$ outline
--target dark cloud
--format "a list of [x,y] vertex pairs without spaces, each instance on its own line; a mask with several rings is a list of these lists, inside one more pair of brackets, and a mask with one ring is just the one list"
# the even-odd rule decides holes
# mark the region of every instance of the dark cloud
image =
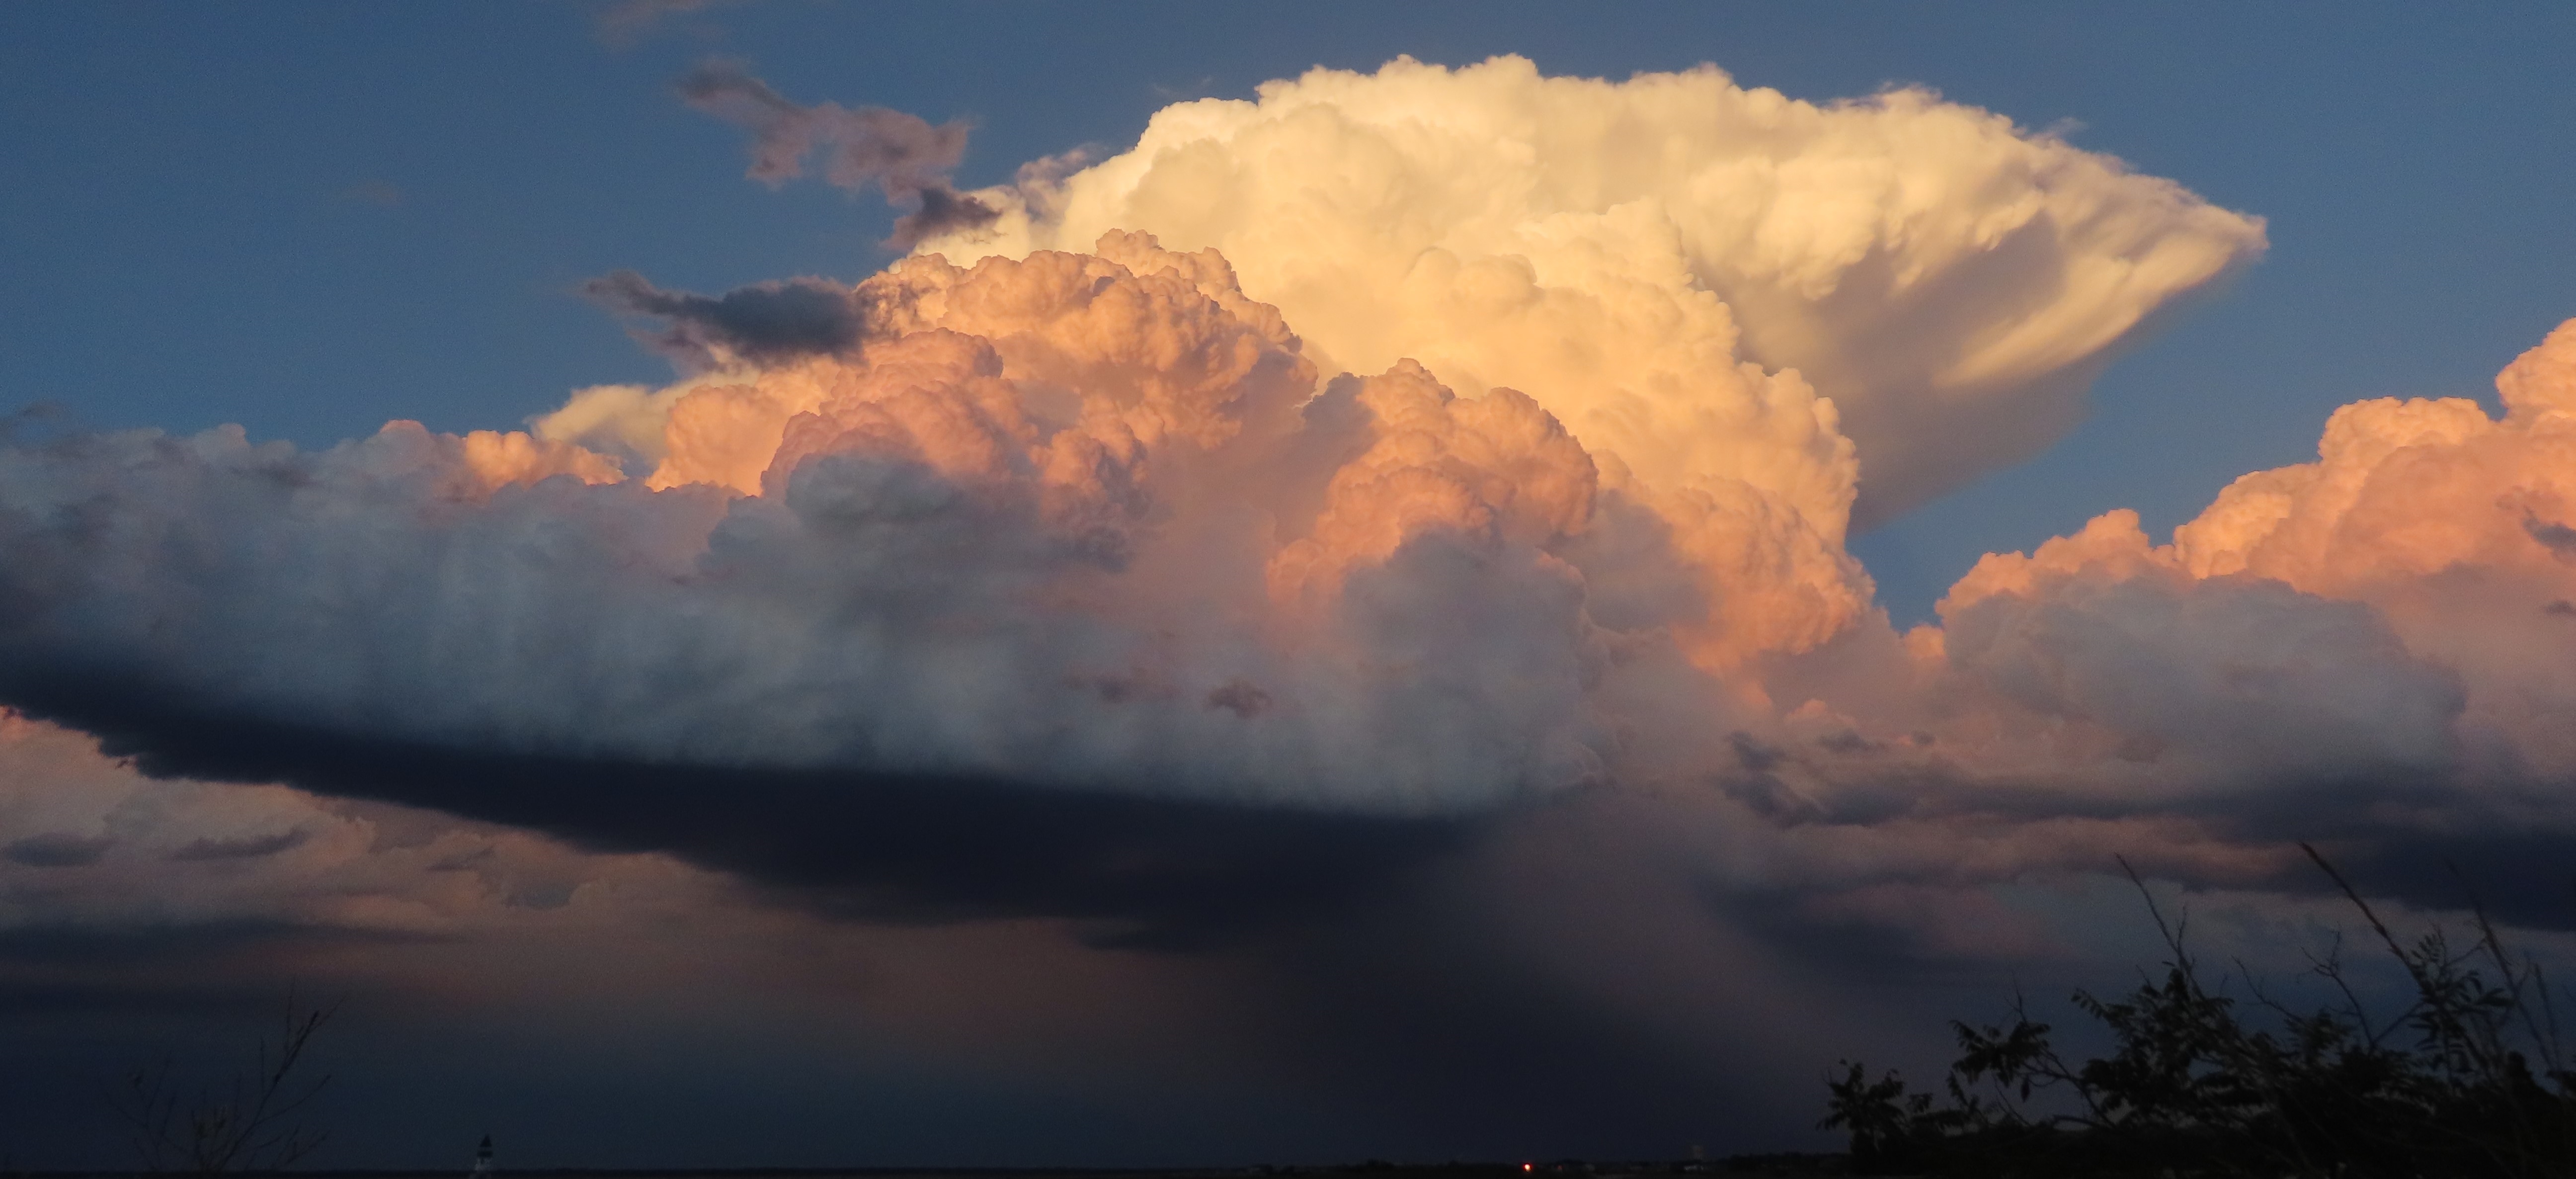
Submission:
[[[98,733],[104,749],[157,776],[289,784],[327,794],[402,803],[545,833],[589,851],[664,852],[774,891],[781,898],[838,916],[903,923],[1042,916],[1076,921],[1095,945],[1182,950],[1222,944],[1245,933],[1366,902],[1394,888],[1417,867],[1470,846],[1477,828],[1463,821],[1382,818],[1091,793],[1002,782],[846,772],[757,771],[527,757],[393,742],[198,711],[132,686],[78,685],[14,686],[27,712]],[[228,854],[256,854],[247,843]]]
[[[0,932],[0,1007],[0,1045],[18,1052],[74,1015],[103,1021],[155,994],[207,1008],[187,1025],[211,1024],[233,998],[273,998],[291,982],[421,1028],[427,1042],[483,1033],[504,999],[461,1001],[479,954],[508,955],[514,972],[567,972],[587,1004],[666,1003],[690,985],[639,968],[649,944],[703,938],[693,957],[733,960],[716,977],[763,980],[727,1001],[759,1010],[782,976],[819,978],[842,1005],[891,1026],[919,1013],[852,946],[889,957],[951,937],[991,948],[934,969],[982,1007],[1027,1001],[989,974],[1046,976],[1080,960],[1123,981],[1109,994],[1073,971],[1065,1003],[1045,1013],[991,1013],[1040,1042],[1025,1050],[1051,1072],[1076,1077],[1048,1100],[1075,1101],[1079,1086],[1161,1094],[1176,1083],[1228,1093],[1237,1138],[1210,1133],[1208,1150],[1276,1161],[1330,1151],[1412,1158],[1678,1153],[1687,1142],[1769,1144],[1813,1120],[1812,1052],[1674,1031],[1670,1012],[1557,976],[1546,949],[1495,932],[1520,905],[1495,906],[1494,882],[1544,879],[1551,903],[1618,937],[1574,953],[1625,980],[1661,971],[1669,942],[1688,952],[1708,931],[1600,890],[1598,875],[1629,872],[1624,856],[1537,865],[1493,853],[1497,824],[1533,848],[1613,842],[1566,824],[1596,809],[1569,800],[1472,825],[1334,820],[1298,814],[1053,795],[1041,789],[826,776],[738,775],[518,761],[330,739],[269,726],[130,714],[123,742],[148,742],[150,767],[331,783],[382,798],[427,797],[611,849],[657,846],[740,872],[761,895],[809,915],[715,916],[755,932],[725,941],[657,906],[646,924],[551,926],[544,952],[455,929],[433,936],[245,919]],[[492,1076],[523,1085],[549,1067],[569,1070],[532,1094],[553,1121],[614,1075],[544,1025],[482,1058]],[[680,1048],[673,1026],[644,1019],[619,1033],[621,1050],[650,1045],[707,1068],[745,1068],[745,1100],[784,1100],[793,1086],[774,1077],[769,1047]],[[1087,1157],[1078,1136],[1034,1130],[978,1097],[1000,1133],[920,1135],[923,1152],[952,1158],[997,1141],[1056,1161],[1133,1161],[1110,1145]],[[413,1067],[406,1055],[335,1030],[329,1044],[372,1106]],[[1113,1051],[1071,1060],[1063,1031],[1126,1005],[1152,1009]],[[438,1087],[407,1115],[480,1124],[494,1099],[480,1084]],[[1066,949],[1062,924],[1009,921],[944,931],[867,929],[868,924],[1025,916],[1062,917],[1103,956]],[[80,1050],[115,1061],[151,1058],[153,1044],[110,1040],[111,1026]],[[636,1093],[627,1109],[663,1121],[693,1107],[672,1092]],[[627,1133],[594,1120],[579,1124],[590,1162]],[[77,1160],[77,1134],[37,1144]],[[1737,1001],[1720,978],[1706,997],[1712,1008]],[[90,702],[90,716],[133,709]],[[353,1133],[357,1149],[390,1149]]]
[[[2538,828],[2508,815],[2481,815],[2459,802],[2412,811],[2388,804],[2355,806],[2349,799],[2322,800],[2336,804],[2317,808],[2293,820],[2278,815],[2263,829],[2244,832],[2249,836],[2271,834],[2285,844],[2295,839],[2313,844],[2367,897],[2401,901],[2435,913],[2479,909],[2500,922],[2536,929],[2576,930],[2576,832]],[[2301,858],[2268,883],[2283,892],[2322,894],[2333,885]]]
[[932,235],[989,224],[1000,211],[955,189],[947,174],[961,162],[970,128],[959,122],[935,125],[908,113],[873,107],[845,108],[831,101],[806,108],[788,100],[736,61],[707,61],[678,80],[674,87],[690,106],[742,127],[752,134],[750,176],[774,187],[804,174],[806,158],[821,152],[823,178],[834,186],[854,191],[874,184],[891,200],[917,200],[918,210],[900,219],[888,246],[901,249]]
[[[48,713],[107,734],[109,748],[158,773],[271,781],[430,806],[547,832],[600,851],[661,850],[740,876],[770,896],[827,919],[930,923],[1030,916],[1067,919],[1097,947],[1186,951],[1222,966],[1214,1023],[1172,1015],[1236,1083],[1329,1112],[1279,1113],[1275,1133],[1308,1116],[1378,1153],[1435,1159],[1449,1153],[1606,1156],[1706,1142],[1734,1149],[1810,1145],[1784,1132],[1813,1118],[1821,1069],[1839,1054],[1901,1064],[1939,1048],[1885,1037],[1882,1021],[1927,1034],[2005,993],[1992,964],[1814,907],[1847,883],[1746,884],[1706,857],[1703,824],[1719,803],[1604,789],[1463,824],[1361,819],[1076,794],[1012,784],[875,775],[759,773],[505,757],[360,739],[200,713],[130,686],[79,691],[55,684]],[[2373,894],[2460,904],[2461,881],[2383,826],[2403,784],[2381,786],[2334,834],[2333,855]],[[164,953],[149,939],[44,935],[0,945],[0,960],[71,961],[105,972]],[[2039,806],[2036,797],[1960,793],[1927,802],[1910,818],[1967,825]],[[2515,854],[2524,883],[2472,870],[2481,892],[2530,891],[2570,849],[2535,838]],[[1810,743],[1739,743],[1748,757],[1783,775],[1812,755],[1854,756],[1829,737]],[[1914,869],[1933,888],[1971,899],[1990,879],[1974,864],[1946,862]],[[2330,885],[2305,864],[2285,861],[2274,887],[2322,896]],[[2289,804],[2210,837],[2261,840],[2260,823],[2293,824]],[[1100,1066],[1122,1080],[1154,1073],[1148,1063]],[[2466,841],[2448,849],[2468,863],[2497,857]],[[2322,785],[2303,801],[2324,805],[2354,792]],[[1818,979],[1871,981],[1895,997]],[[2107,852],[2079,871],[2115,871]],[[2152,848],[2134,859],[2159,876]]]
[[[2460,912],[2478,906],[2499,921],[2534,929],[2576,930],[2576,832],[2535,825],[2528,816],[2481,805],[2444,782],[2393,776],[2291,783],[2255,796],[2206,800],[2174,814],[2188,817],[2199,839],[2277,853],[2272,871],[2228,883],[2296,896],[2329,896],[2336,887],[2293,848],[2303,842],[2319,847],[2365,896],[2437,912]],[[2221,884],[2170,864],[2153,873],[2188,884]],[[2154,856],[2152,841],[2141,839],[2141,846]]]
[[863,322],[855,293],[824,280],[805,278],[760,283],[714,296],[660,289],[634,271],[622,270],[585,282],[582,293],[624,316],[662,319],[661,329],[637,333],[638,339],[686,367],[703,369],[735,356],[758,363],[847,350],[860,341]]
[[2525,531],[2531,538],[2562,558],[2576,558],[2576,529],[2561,523],[2540,520],[2536,517],[2526,517],[2524,524]]
[[975,197],[957,192],[943,181],[938,185],[921,188],[916,194],[920,203],[916,211],[898,218],[892,235],[885,244],[892,248],[906,248],[928,238],[987,225],[998,218],[1000,212]]
[[58,833],[46,833],[19,839],[0,849],[0,857],[22,866],[42,868],[81,867],[97,863],[113,843],[110,837],[84,837]]
[[[1746,814],[1786,835],[1801,828],[1823,829],[1816,839],[1886,840],[1955,852],[1896,857],[1829,882],[1736,887],[1739,896],[1761,898],[1746,915],[1800,921],[1799,897],[1880,884],[1978,886],[1998,878],[1979,842],[2000,833],[2078,822],[2116,833],[2078,848],[2055,848],[2039,835],[2021,842],[2011,862],[2028,871],[2115,872],[2117,853],[2151,876],[2191,885],[2254,889],[2294,896],[2327,896],[2335,886],[2294,849],[2302,841],[2322,847],[2367,895],[2438,911],[2459,911],[2475,901],[2499,920],[2539,929],[2576,929],[2576,833],[2493,799],[2530,786],[2494,771],[2470,780],[2455,768],[2386,762],[2358,770],[2329,764],[2279,769],[2237,788],[2184,790],[2074,789],[2054,775],[1976,775],[1934,756],[1853,742],[1839,732],[1800,742],[1766,742],[1739,732],[1731,741],[1739,767],[1711,779],[1714,789]],[[2235,866],[2215,870],[2210,852]]]
[[253,859],[268,857],[300,846],[309,840],[311,834],[303,828],[291,828],[275,834],[234,839],[201,838],[192,841],[171,853],[170,859],[182,862]]

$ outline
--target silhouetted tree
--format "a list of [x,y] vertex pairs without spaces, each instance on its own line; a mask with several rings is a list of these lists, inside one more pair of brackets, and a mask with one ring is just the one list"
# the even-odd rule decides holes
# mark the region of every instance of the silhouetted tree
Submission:
[[[1827,1128],[1848,1131],[1855,1171],[1977,1175],[2457,1177],[2528,1179],[2576,1175],[2576,1077],[2563,1050],[2551,989],[2537,960],[2510,952],[2479,905],[2466,946],[2438,926],[2411,944],[2401,941],[2339,871],[2314,849],[2302,845],[2405,973],[2413,997],[2403,1009],[2376,1019],[2351,984],[2338,951],[2315,961],[2315,972],[2340,998],[2305,1013],[2276,1001],[2248,974],[2257,1021],[2248,1022],[2235,1000],[2206,986],[2181,922],[2169,923],[2134,871],[2130,871],[2170,953],[2161,974],[2114,1002],[2078,991],[2072,1002],[2113,1034],[2111,1053],[2075,1066],[2055,1050],[2050,1025],[2032,1020],[2018,997],[2004,1026],[1952,1023],[1960,1051],[1940,1094],[1912,1091],[1894,1071],[1873,1078],[1864,1065],[1846,1061],[1829,1081]],[[2066,1112],[2038,1114],[2033,1098],[2055,1099]]]
[[113,1103],[146,1170],[209,1173],[282,1170],[305,1158],[328,1138],[305,1121],[306,1109],[332,1078],[299,1071],[315,1035],[332,1017],[337,1006],[308,1007],[290,990],[275,1034],[258,1040],[249,1066],[218,1084],[208,1084],[190,1095],[174,1077],[171,1058],[133,1069],[112,1092]]

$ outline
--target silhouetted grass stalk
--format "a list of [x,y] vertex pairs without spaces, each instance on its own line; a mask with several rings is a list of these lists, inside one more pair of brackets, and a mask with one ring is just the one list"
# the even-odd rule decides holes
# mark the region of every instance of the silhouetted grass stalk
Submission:
[[[2375,1020],[2343,967],[2340,943],[2311,965],[2340,998],[2307,1013],[2277,1001],[2238,963],[2269,1027],[2248,1026],[2231,998],[2211,991],[2187,945],[2187,912],[2170,921],[2136,872],[2123,860],[2169,952],[2161,983],[2151,977],[2116,1003],[2079,991],[2072,1002],[2113,1034],[2112,1052],[2073,1066],[2054,1048],[2050,1025],[2032,1020],[2018,995],[2004,1027],[1952,1023],[1960,1051],[1940,1093],[1913,1092],[1893,1070],[1873,1080],[1862,1064],[1843,1061],[1821,1126],[1849,1132],[1855,1171],[1957,1175],[2492,1177],[2515,1179],[2576,1175],[2576,1072],[2570,1071],[2546,974],[2536,959],[2510,953],[2482,906],[2472,899],[2474,942],[2460,949],[2438,925],[2410,945],[2400,940],[2341,872],[2311,846],[2301,844],[2404,972],[2413,994],[2405,1009]],[[2074,1112],[2037,1114],[2031,1104],[2048,1096],[2071,1097]]]
[[304,1007],[290,991],[276,1038],[259,1041],[249,1068],[232,1076],[223,1086],[199,1090],[190,1101],[173,1077],[170,1058],[131,1071],[111,1095],[115,1112],[126,1125],[144,1170],[155,1172],[174,1170],[207,1173],[283,1170],[303,1159],[324,1142],[328,1135],[303,1121],[306,1109],[332,1079],[327,1075],[312,1080],[298,1071],[314,1037],[334,1013],[334,1007]]

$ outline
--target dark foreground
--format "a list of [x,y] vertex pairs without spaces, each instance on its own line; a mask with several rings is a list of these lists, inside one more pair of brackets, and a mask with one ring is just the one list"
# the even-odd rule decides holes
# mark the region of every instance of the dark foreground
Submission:
[[[772,1168],[643,1170],[637,1169],[495,1169],[491,1179],[1345,1179],[1509,1179],[1544,1176],[1554,1179],[1611,1179],[1695,1175],[1778,1176],[1837,1176],[1849,1173],[1848,1156],[1840,1154],[1776,1154],[1735,1156],[1708,1160],[1600,1162],[1565,1160],[1524,1163],[1397,1164],[1381,1161],[1319,1166],[1262,1166],[1194,1169]],[[434,1170],[303,1170],[242,1173],[286,1175],[299,1179],[468,1179],[463,1168]],[[121,1171],[7,1172],[7,1179],[105,1179],[137,1173]]]

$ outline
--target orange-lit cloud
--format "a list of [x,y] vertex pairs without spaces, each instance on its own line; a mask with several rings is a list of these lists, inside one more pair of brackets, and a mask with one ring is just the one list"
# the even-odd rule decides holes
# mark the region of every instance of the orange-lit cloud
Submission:
[[[2198,683],[2176,697],[2251,738],[2303,749],[2306,758],[2402,773],[2437,770],[2506,796],[2532,820],[2565,823],[2568,798],[2555,784],[2576,767],[2576,742],[2566,721],[2576,703],[2576,558],[2567,521],[2576,517],[2576,321],[2506,367],[2496,380],[2506,413],[2500,421],[2468,399],[2363,401],[2340,408],[2327,423],[2315,462],[2242,476],[2162,546],[2140,532],[2134,513],[2112,512],[2032,553],[1988,556],[1942,602],[1949,662],[1970,668],[2011,646],[2056,668],[2045,691],[2073,695],[2085,661],[2062,641],[2080,632],[2116,629],[2175,658],[2196,659]],[[2325,728],[2284,727],[2274,709],[2289,703],[2341,718]],[[2099,691],[2140,691],[2116,663],[2104,663]],[[2107,720],[2107,708],[2068,704],[2089,719]]]

